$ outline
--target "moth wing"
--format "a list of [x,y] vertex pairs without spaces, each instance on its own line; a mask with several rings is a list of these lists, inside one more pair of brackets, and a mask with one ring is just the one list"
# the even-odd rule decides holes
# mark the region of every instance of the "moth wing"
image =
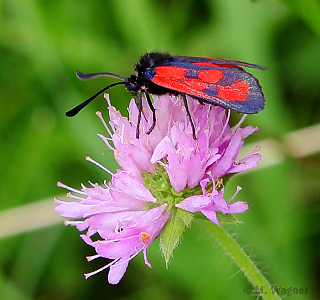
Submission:
[[243,113],[251,114],[256,113],[264,108],[265,99],[257,79],[249,73],[240,68],[236,67],[215,66],[207,65],[206,66],[193,63],[181,62],[171,62],[154,68],[151,81],[159,86],[192,96],[204,102],[220,106]]

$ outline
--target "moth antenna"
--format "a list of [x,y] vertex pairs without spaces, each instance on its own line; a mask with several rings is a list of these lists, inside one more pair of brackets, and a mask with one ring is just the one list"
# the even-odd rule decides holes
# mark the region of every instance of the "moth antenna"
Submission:
[[[126,82],[118,82],[116,83],[110,84],[110,85],[104,88],[98,92],[88,99],[78,105],[72,109],[67,112],[66,111],[66,116],[71,117],[75,116],[80,111],[85,107],[93,100],[99,96],[101,94],[107,90],[115,86],[122,84],[126,84]],[[91,74],[87,74],[85,75],[79,72],[81,74],[85,76],[89,75],[93,75]],[[120,76],[116,78],[123,78]],[[104,74],[108,74],[110,73],[106,73]],[[103,76],[105,75],[100,75]],[[94,76],[97,77],[99,76]],[[79,78],[81,79],[80,76]],[[93,78],[95,77],[90,77]],[[86,78],[89,79],[91,78]],[[116,75],[115,73],[114,75]]]
[[76,73],[77,77],[81,80],[88,80],[93,78],[106,76],[109,77],[114,77],[122,80],[125,81],[125,78],[117,74],[113,73],[109,73],[105,72],[95,73],[83,74],[82,72],[78,71],[76,71]]

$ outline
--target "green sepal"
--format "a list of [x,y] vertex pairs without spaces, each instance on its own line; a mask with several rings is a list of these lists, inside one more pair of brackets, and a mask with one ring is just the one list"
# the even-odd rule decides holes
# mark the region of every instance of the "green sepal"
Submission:
[[162,231],[160,235],[160,244],[159,242],[160,249],[164,256],[167,267],[171,257],[174,249],[178,246],[179,242],[186,227],[189,227],[191,223],[193,218],[193,214],[189,212],[179,209],[175,209],[170,219]]
[[222,224],[240,224],[243,223],[234,216],[236,215],[230,214],[223,214],[219,212],[217,212],[217,217],[221,225]]

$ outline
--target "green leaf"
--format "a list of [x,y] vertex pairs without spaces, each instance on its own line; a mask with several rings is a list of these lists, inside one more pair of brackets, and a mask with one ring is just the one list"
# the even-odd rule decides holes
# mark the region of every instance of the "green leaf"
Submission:
[[223,214],[219,212],[217,212],[217,217],[221,225],[222,224],[238,224],[242,223],[241,221],[236,218],[233,214]]
[[179,242],[186,227],[186,226],[190,226],[192,219],[192,214],[188,212],[184,211],[180,209],[176,209],[178,210],[174,212],[173,211],[172,216],[161,233],[160,236],[160,248],[165,258],[166,266],[168,266],[171,257],[174,249],[177,247]]
[[193,219],[193,214],[187,211],[181,209],[177,209],[177,217],[181,218],[186,226],[188,227],[190,226]]

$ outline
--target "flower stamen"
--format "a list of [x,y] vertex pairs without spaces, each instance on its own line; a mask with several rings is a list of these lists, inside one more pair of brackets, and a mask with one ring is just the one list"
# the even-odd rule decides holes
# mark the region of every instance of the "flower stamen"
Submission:
[[148,238],[152,238],[152,234],[151,236],[150,234],[143,232],[140,233],[141,239],[144,245],[145,244],[146,246],[146,239]]
[[111,175],[112,176],[116,175],[114,174],[109,170],[102,165],[91,158],[92,157],[87,156],[85,159],[87,160],[85,161],[88,161],[94,164]]

